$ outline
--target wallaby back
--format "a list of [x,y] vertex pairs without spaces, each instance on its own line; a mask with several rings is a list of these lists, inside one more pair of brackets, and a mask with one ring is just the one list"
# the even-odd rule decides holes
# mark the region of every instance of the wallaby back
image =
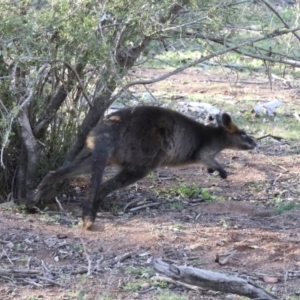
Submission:
[[[247,150],[255,148],[256,144],[253,139],[235,125],[228,114],[224,114],[219,118],[220,127],[206,126],[172,110],[158,107],[145,106],[141,107],[123,109],[107,116],[105,120],[98,123],[88,136],[86,142],[86,147],[73,162],[47,175],[36,189],[30,203],[37,203],[47,192],[47,186],[74,174],[78,174],[84,168],[93,173],[86,199],[83,204],[83,226],[87,229],[91,228],[100,204],[106,196],[113,191],[122,188],[139,180],[155,169],[160,166],[172,166],[195,163],[201,163],[207,166],[209,172],[218,171],[222,178],[227,178],[227,173],[215,159],[216,155],[224,149],[230,149]],[[102,176],[105,166],[111,164],[120,165],[121,169],[116,176],[105,182],[101,183]]]

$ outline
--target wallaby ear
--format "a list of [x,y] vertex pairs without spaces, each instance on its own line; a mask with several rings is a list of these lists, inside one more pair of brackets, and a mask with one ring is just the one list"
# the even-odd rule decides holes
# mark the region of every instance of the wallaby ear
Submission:
[[223,113],[222,118],[222,122],[223,126],[231,133],[235,133],[234,132],[238,131],[238,127],[233,123],[231,118],[227,113]]

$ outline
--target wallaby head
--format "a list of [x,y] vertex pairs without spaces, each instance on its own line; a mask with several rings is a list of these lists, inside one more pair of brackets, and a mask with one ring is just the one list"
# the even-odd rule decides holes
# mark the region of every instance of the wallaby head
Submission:
[[[29,201],[31,205],[35,205],[42,197],[47,197],[56,183],[66,178],[86,172],[92,172],[92,177],[86,198],[83,202],[83,228],[91,229],[100,205],[108,194],[114,191],[125,187],[141,179],[160,166],[173,166],[194,163],[203,163],[210,172],[218,171],[221,178],[227,178],[227,173],[214,157],[224,149],[233,149],[246,150],[253,149],[256,145],[253,139],[235,125],[229,115],[225,113],[217,119],[219,127],[206,126],[179,113],[165,108],[149,106],[123,109],[107,116],[105,120],[99,122],[87,137],[86,146],[73,161],[46,176],[33,193],[33,197]],[[120,172],[107,181],[102,182],[103,169],[110,164],[120,165]]]
[[227,133],[226,138],[226,148],[232,149],[243,150],[250,150],[255,148],[256,144],[254,140],[243,130],[239,129],[233,122],[231,118],[228,113],[223,113],[222,116],[218,115],[216,116],[217,122],[218,125],[224,127]]

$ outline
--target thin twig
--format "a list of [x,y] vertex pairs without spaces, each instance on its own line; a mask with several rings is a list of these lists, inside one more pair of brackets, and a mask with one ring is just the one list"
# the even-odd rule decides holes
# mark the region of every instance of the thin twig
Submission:
[[64,209],[57,197],[55,197],[55,200],[59,207],[59,209],[62,213],[64,210]]
[[30,270],[31,268],[30,264],[31,266],[32,257],[29,257],[28,261],[27,262],[27,269]]
[[274,186],[278,180],[284,175],[280,173],[275,179],[273,183]]
[[[3,160],[4,149],[7,147],[9,141],[9,137],[11,132],[12,125],[14,121],[14,120],[18,115],[18,114],[11,116],[9,123],[8,128],[5,134],[2,145],[0,159],[1,165],[4,170],[6,168],[4,163]],[[29,88],[27,92],[29,93],[27,98],[24,100],[18,108],[18,112],[20,112],[31,100],[33,96],[33,88]]]
[[104,257],[102,254],[101,258],[96,261],[96,264],[94,268],[93,267],[93,271],[99,271],[100,264],[104,261]]
[[269,134],[256,138],[256,140],[260,140],[265,138],[270,137],[276,140],[280,141],[284,138],[278,136],[270,135],[272,134]]
[[[292,33],[300,30],[300,26],[298,27],[281,30],[275,30],[266,35],[255,38],[250,39],[244,42],[242,42],[236,45],[230,46],[226,45],[224,49],[218,51],[206,56],[195,60],[185,65],[165,74],[160,76],[153,79],[143,80],[137,80],[130,82],[123,86],[117,94],[111,98],[109,102],[112,103],[118,98],[130,87],[134,85],[141,85],[152,84],[163,80],[181,72],[191,67],[208,60],[226,53],[232,51],[234,51],[244,46],[250,45],[257,42],[268,39],[272,38],[289,33]],[[206,36],[201,34],[201,38],[210,39]],[[285,60],[281,60],[280,63],[285,63]],[[300,62],[298,65],[300,68]],[[218,42],[221,43],[220,39]],[[224,41],[221,42],[224,44]]]
[[84,253],[86,257],[86,259],[88,263],[87,277],[88,276],[90,276],[92,272],[92,261],[90,256],[87,251],[86,246],[82,238],[81,237],[81,242],[83,247]]
[[126,209],[133,204],[134,204],[141,201],[143,198],[139,197],[136,199],[135,199],[132,201],[126,204],[123,210],[123,212],[126,212]]
[[47,282],[51,283],[55,285],[57,285],[61,287],[65,287],[66,286],[62,284],[57,282],[56,281],[46,277],[38,276],[37,275],[37,279]]
[[[223,265],[227,264],[230,259],[237,253],[237,250],[233,250],[224,254],[217,254],[216,257],[215,262],[217,262],[219,264],[223,266]],[[223,256],[227,256],[225,258],[221,260],[220,258]]]
[[[290,28],[289,24],[285,21],[276,9],[272,4],[265,0],[259,0],[262,2],[275,14],[284,25],[287,29],[291,29]],[[294,36],[300,41],[300,36],[295,32],[293,32]]]
[[130,257],[136,252],[132,251],[129,251],[131,252],[127,252],[123,254],[119,255],[114,258],[115,263],[119,263],[118,264],[125,260],[126,259]]
[[77,72],[73,67],[72,65],[71,65],[67,62],[63,60],[55,60],[50,62],[53,62],[51,63],[60,62],[66,65],[74,74],[80,87],[85,98],[91,110],[94,107],[92,101],[90,100],[88,95],[82,83],[78,73]]
[[162,281],[173,284],[175,285],[184,287],[188,289],[196,291],[199,291],[204,290],[199,287],[198,287],[188,284],[178,281],[172,279],[168,277],[160,275],[156,275],[156,276],[151,277],[151,281]]
[[45,274],[53,276],[51,274],[51,271],[47,265],[43,260],[41,260],[41,264],[43,268],[44,274],[45,276]]
[[5,256],[12,265],[14,265],[13,261],[12,261],[5,250],[4,248],[3,250],[2,257],[4,253]]
[[25,278],[21,280],[24,281],[26,283],[28,283],[35,286],[39,287],[43,287],[43,284],[38,283],[31,279],[27,279]]
[[142,209],[155,206],[164,204],[166,202],[162,201],[158,201],[160,202],[157,202],[146,204],[133,208],[128,211],[132,212],[137,211]]

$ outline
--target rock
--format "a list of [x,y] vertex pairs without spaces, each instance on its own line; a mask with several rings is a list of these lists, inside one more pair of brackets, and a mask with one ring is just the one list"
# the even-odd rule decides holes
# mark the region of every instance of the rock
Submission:
[[15,201],[8,201],[10,202],[5,202],[0,204],[0,209],[5,209],[10,208],[15,206],[17,205],[13,202]]
[[283,104],[283,103],[277,100],[273,100],[262,104],[257,104],[259,105],[254,106],[253,111],[254,112],[259,115],[264,115],[273,116],[275,112],[275,110]]
[[146,283],[141,284],[141,289],[145,290],[149,288],[150,288],[150,284],[148,282],[144,282]]

